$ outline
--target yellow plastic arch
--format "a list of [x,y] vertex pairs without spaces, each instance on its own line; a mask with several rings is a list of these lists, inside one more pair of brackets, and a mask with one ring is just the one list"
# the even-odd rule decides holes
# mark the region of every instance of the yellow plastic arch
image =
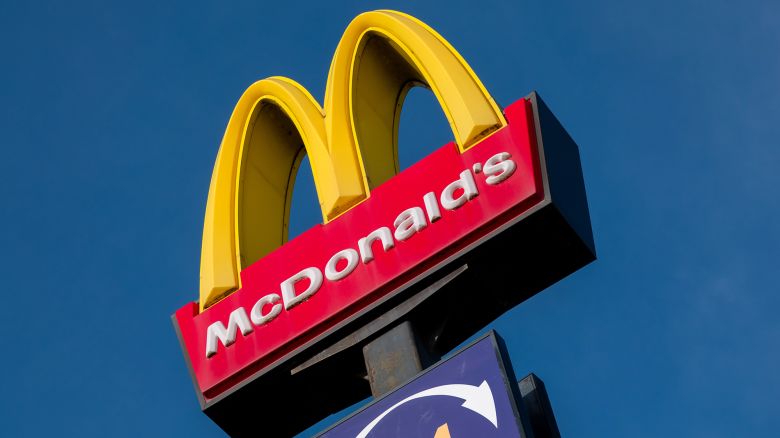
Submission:
[[462,152],[494,131],[506,125],[502,112],[469,66],[450,44],[431,28],[415,18],[399,12],[385,10],[362,13],[349,24],[337,48],[330,69],[326,88],[325,112],[302,86],[288,78],[274,77],[259,81],[249,87],[239,100],[229,121],[214,168],[207,202],[201,258],[200,305],[203,310],[240,287],[240,270],[285,243],[292,191],[298,166],[305,153],[309,156],[324,222],[328,222],[367,198],[371,190],[398,172],[397,145],[398,125],[404,97],[410,88],[418,85],[430,88],[438,100],[450,124],[458,147]]

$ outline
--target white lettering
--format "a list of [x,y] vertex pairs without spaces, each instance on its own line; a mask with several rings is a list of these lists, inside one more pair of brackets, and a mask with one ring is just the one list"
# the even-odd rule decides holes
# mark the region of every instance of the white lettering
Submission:
[[385,227],[381,227],[358,241],[358,245],[362,262],[366,264],[374,260],[374,256],[372,246],[373,242],[378,239],[381,240],[384,251],[386,251],[394,247],[394,243],[392,234],[389,228]]
[[395,219],[394,223],[395,231],[394,236],[397,241],[405,241],[417,232],[423,230],[427,225],[422,209],[418,207],[414,207],[404,211]]
[[[472,199],[479,194],[474,178],[470,170],[465,170],[460,173],[460,178],[457,180],[449,184],[442,192],[440,197],[441,205],[448,210],[454,210],[464,205],[467,201]],[[461,195],[456,198],[453,197],[458,190],[462,190]]]
[[207,329],[206,344],[206,352],[207,358],[212,356],[217,353],[218,347],[218,341],[221,341],[224,347],[227,347],[235,342],[239,328],[244,337],[254,331],[244,308],[240,307],[230,313],[227,330],[221,321],[217,321],[211,324]]
[[425,207],[429,222],[433,223],[440,219],[441,219],[441,214],[436,196],[434,192],[430,192],[425,194],[423,198]]
[[[311,267],[303,270],[280,284],[285,310],[289,310],[308,299],[318,291],[323,281],[323,276],[321,270]],[[306,289],[296,296],[295,284],[304,279],[308,279],[310,283]]]
[[[374,243],[380,240],[382,248],[385,252],[395,247],[396,241],[403,242],[433,223],[442,219],[441,207],[450,211],[458,209],[479,195],[474,174],[484,174],[487,185],[496,185],[511,177],[517,169],[517,165],[508,152],[501,152],[491,157],[484,163],[474,163],[469,169],[461,171],[458,179],[447,185],[437,198],[436,192],[428,192],[423,197],[424,208],[415,206],[407,209],[400,213],[393,222],[394,232],[388,227],[380,227],[358,241],[358,249],[348,248],[335,253],[325,264],[323,271],[315,267],[306,268],[280,284],[281,294],[275,293],[268,294],[257,300],[248,315],[245,308],[241,307],[230,313],[227,329],[221,321],[217,321],[208,326],[206,336],[206,354],[209,359],[218,352],[219,342],[226,348],[236,342],[238,330],[245,336],[251,334],[256,326],[262,326],[271,322],[279,316],[283,310],[289,310],[309,299],[322,287],[324,279],[335,282],[344,279],[356,269],[359,261],[368,264],[374,260]],[[300,293],[295,290],[298,283],[305,280],[309,283]]]
[[510,177],[516,169],[516,163],[510,159],[511,155],[506,152],[502,152],[493,156],[486,161],[484,168],[485,176],[487,174],[486,183],[492,185],[496,185]]
[[[280,313],[282,309],[282,304],[277,304],[282,298],[277,294],[269,294],[257,301],[251,310],[250,315],[252,323],[258,326],[260,326],[268,323],[277,317]],[[270,304],[274,304],[271,310],[267,315],[263,315],[263,308]]]
[[[334,281],[341,280],[352,272],[358,264],[359,256],[357,251],[350,248],[341,251],[333,255],[327,263],[325,267],[325,277],[329,280]],[[337,267],[339,260],[346,260],[347,264],[345,268],[339,271]]]

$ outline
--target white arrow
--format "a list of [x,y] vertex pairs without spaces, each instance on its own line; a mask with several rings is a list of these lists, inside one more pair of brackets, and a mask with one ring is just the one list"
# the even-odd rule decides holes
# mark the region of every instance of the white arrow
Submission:
[[497,428],[497,417],[495,403],[491,390],[487,382],[483,381],[478,387],[473,385],[459,384],[444,385],[425,390],[410,396],[397,403],[385,411],[366,426],[355,438],[365,438],[378,423],[393,410],[406,403],[413,400],[425,397],[434,396],[449,396],[459,398],[464,400],[463,407],[473,411],[480,415],[489,421]]

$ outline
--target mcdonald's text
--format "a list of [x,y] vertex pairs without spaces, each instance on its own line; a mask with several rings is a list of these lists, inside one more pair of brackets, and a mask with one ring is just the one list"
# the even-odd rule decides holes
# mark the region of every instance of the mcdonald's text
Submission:
[[442,219],[442,210],[455,211],[480,195],[474,175],[482,176],[487,186],[498,185],[513,175],[517,167],[509,152],[499,152],[482,163],[474,163],[470,168],[462,171],[457,179],[446,186],[438,196],[435,192],[427,192],[419,201],[418,205],[403,210],[392,222],[393,230],[386,226],[379,227],[357,241],[355,246],[342,249],[331,256],[322,268],[313,266],[305,268],[280,283],[280,293],[271,293],[258,299],[250,309],[239,307],[231,312],[226,327],[223,321],[216,321],[208,326],[206,336],[206,356],[211,357],[218,353],[220,344],[226,348],[234,344],[239,331],[244,336],[249,336],[258,327],[272,323],[283,311],[289,311],[308,300],[321,289],[324,281],[335,282],[342,281],[362,265],[367,265],[375,260],[374,251],[380,249],[385,252],[392,250],[397,243],[406,241]]

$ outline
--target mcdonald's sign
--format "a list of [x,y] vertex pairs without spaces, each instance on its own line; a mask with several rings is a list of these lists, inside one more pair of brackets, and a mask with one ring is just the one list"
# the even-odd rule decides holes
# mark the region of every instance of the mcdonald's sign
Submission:
[[[172,317],[203,409],[229,433],[238,433],[233,418],[248,409],[245,394],[252,390],[265,396],[253,399],[252,410],[267,401],[269,409],[295,411],[296,425],[273,425],[288,434],[332,410],[365,397],[365,382],[352,383],[306,368],[310,359],[387,310],[412,301],[405,314],[415,315],[442,351],[455,346],[498,315],[596,258],[577,147],[535,92],[501,110],[465,61],[445,39],[418,19],[395,11],[375,11],[359,15],[348,26],[336,50],[329,73],[323,107],[296,81],[275,76],[252,84],[240,98],[229,121],[217,158],[209,189],[202,244],[200,299],[179,309]],[[431,89],[451,125],[454,141],[399,173],[397,138],[401,107],[407,91],[416,85]],[[288,242],[287,229],[292,191],[299,163],[305,155],[309,157],[324,221]],[[446,277],[459,279],[431,293],[432,285]],[[289,394],[299,394],[292,406],[279,406]],[[349,367],[340,363],[335,372],[349,374]],[[315,401],[327,395],[328,407]]]

